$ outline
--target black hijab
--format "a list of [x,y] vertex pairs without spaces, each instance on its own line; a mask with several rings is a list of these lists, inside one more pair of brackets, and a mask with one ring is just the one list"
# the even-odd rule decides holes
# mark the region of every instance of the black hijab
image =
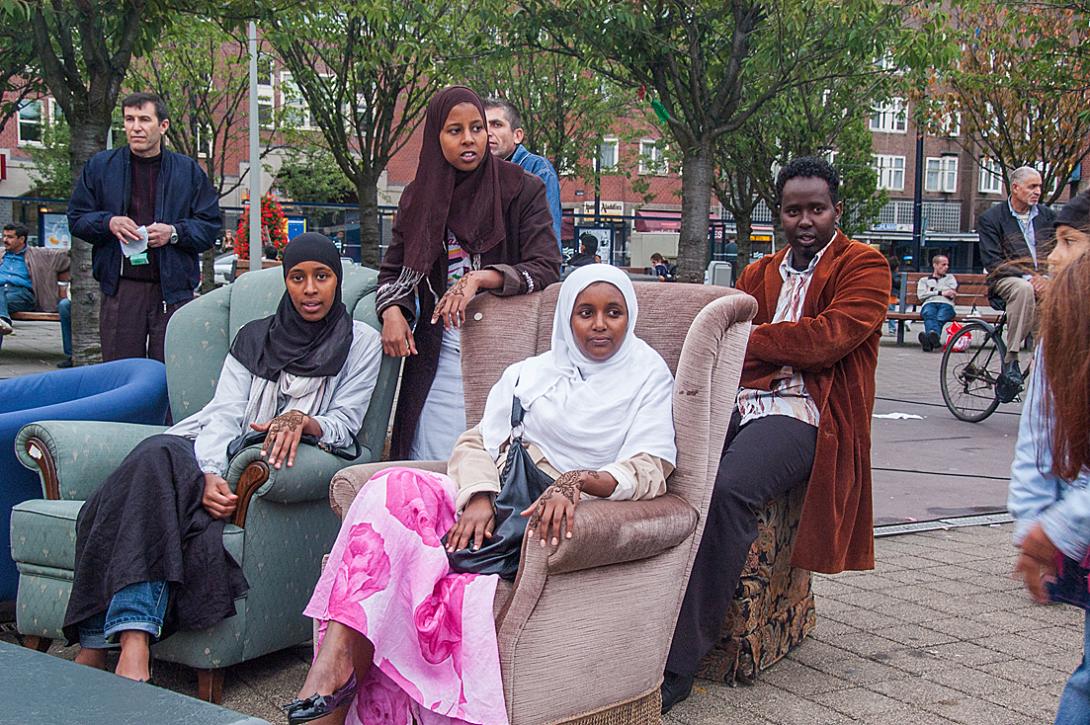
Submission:
[[335,273],[337,280],[336,294],[330,310],[323,319],[313,322],[305,321],[295,308],[286,290],[274,315],[249,322],[239,330],[231,347],[231,354],[255,376],[274,381],[284,372],[305,377],[325,377],[337,375],[343,368],[348,356],[353,338],[352,322],[341,296],[343,273],[339,252],[334,244],[322,234],[310,232],[297,236],[285,247],[283,255],[283,273],[286,280],[291,269],[301,262],[312,261],[326,265]]

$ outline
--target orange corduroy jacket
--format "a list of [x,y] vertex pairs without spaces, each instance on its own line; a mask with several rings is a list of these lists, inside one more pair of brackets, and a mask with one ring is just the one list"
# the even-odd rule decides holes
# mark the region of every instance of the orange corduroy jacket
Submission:
[[873,568],[874,556],[870,453],[870,431],[875,392],[875,376],[881,328],[887,308],[891,283],[889,265],[882,254],[838,231],[815,268],[799,322],[771,324],[782,284],[779,268],[788,248],[747,266],[736,286],[757,299],[759,308],[748,344],[741,384],[745,387],[766,390],[785,364],[801,371],[807,389],[821,413],[815,455],[791,564],[824,573]]

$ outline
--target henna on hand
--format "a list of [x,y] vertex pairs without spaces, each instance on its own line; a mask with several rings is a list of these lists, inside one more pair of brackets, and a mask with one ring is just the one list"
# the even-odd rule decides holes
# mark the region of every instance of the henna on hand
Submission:
[[598,476],[598,472],[585,470],[573,470],[562,474],[545,490],[536,503],[533,514],[528,524],[528,530],[532,532],[538,528],[543,514],[548,503],[554,496],[564,496],[572,505],[576,505],[576,492],[582,490],[583,483],[582,479],[583,475]]
[[306,424],[308,416],[301,412],[296,410],[290,410],[270,420],[270,426],[267,432],[271,435],[283,432],[293,433]]

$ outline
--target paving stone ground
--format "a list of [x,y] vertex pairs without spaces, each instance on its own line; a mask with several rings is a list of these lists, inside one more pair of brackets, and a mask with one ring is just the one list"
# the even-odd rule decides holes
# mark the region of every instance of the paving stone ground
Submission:
[[[665,717],[664,725],[836,725],[847,723],[874,725],[1038,725],[1051,722],[1063,685],[1081,657],[1083,617],[1074,607],[1034,605],[1010,574],[1014,561],[1009,525],[959,528],[883,538],[876,541],[877,563],[875,571],[815,577],[818,625],[813,635],[785,659],[766,671],[755,685],[734,687],[698,679],[693,695]],[[231,668],[226,679],[224,706],[277,723],[286,722],[276,706],[293,698],[305,677],[310,655],[310,647],[298,647]],[[155,680],[174,691],[196,696],[196,678],[192,672],[169,663],[156,663]],[[72,659],[76,650],[54,644],[52,653]]]

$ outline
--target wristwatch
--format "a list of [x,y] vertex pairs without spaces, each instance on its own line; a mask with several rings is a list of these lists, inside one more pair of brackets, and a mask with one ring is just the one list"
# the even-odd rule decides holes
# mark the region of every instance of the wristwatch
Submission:
[[171,234],[169,238],[169,244],[173,245],[177,244],[179,238],[176,227],[171,224]]

